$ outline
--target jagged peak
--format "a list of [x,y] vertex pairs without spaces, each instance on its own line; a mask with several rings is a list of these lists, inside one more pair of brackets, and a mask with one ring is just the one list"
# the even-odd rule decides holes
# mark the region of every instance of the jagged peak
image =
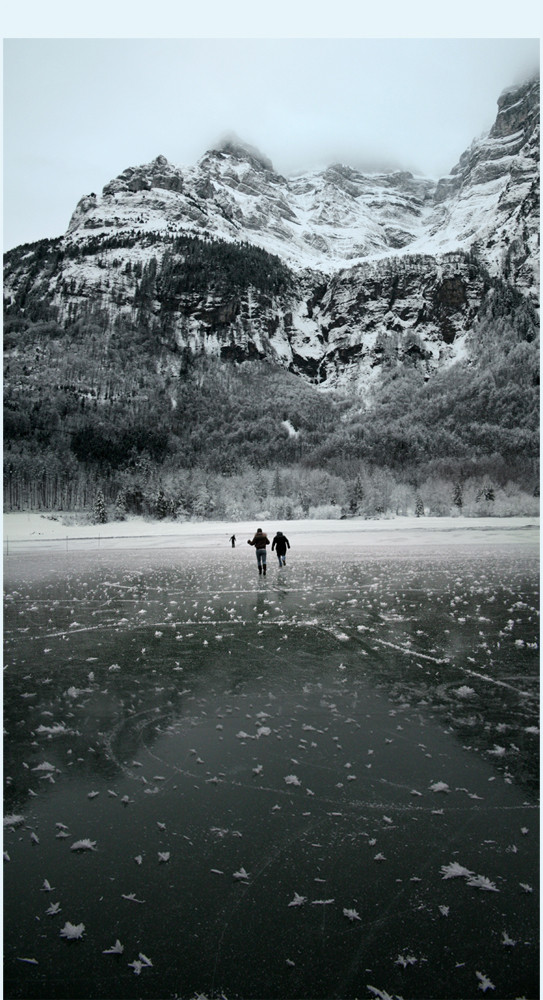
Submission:
[[227,132],[219,140],[204,156],[208,156],[214,153],[220,153],[229,155],[238,160],[248,160],[251,164],[259,169],[274,171],[273,165],[271,160],[260,152],[256,147],[242,140],[233,132]]
[[183,190],[183,170],[173,165],[164,155],[160,154],[149,163],[128,167],[120,174],[103,187],[102,193],[104,196],[111,195],[118,191],[127,190],[133,191],[150,190],[155,186],[177,191]]

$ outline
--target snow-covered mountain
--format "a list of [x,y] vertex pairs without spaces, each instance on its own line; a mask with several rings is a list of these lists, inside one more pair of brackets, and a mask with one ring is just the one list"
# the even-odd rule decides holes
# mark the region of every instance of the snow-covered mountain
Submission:
[[[378,372],[385,354],[423,366],[428,373],[462,355],[490,275],[504,280],[538,303],[539,253],[539,79],[505,91],[499,98],[496,121],[489,133],[475,139],[448,176],[437,181],[403,172],[366,174],[342,164],[288,178],[281,176],[261,153],[232,136],[204,154],[194,167],[176,167],[161,155],[148,164],[129,168],[105,186],[101,195],[87,194],[77,205],[64,238],[16,249],[6,256],[5,289],[9,309],[14,312],[41,297],[61,323],[94,309],[112,329],[116,322],[137,323],[145,307],[147,323],[163,337],[172,373],[179,350],[204,351],[228,359],[268,358],[317,383],[366,385]],[[197,279],[187,278],[194,265],[194,241],[216,241],[213,257],[199,258]],[[236,279],[226,280],[223,259],[235,254],[226,271]],[[252,247],[273,256],[260,255],[257,268]],[[273,282],[261,278],[266,272],[282,276]]]

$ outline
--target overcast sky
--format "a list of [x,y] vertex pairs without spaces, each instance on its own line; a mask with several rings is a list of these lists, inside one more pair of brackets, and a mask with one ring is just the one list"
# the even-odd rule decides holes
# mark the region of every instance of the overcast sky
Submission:
[[177,165],[193,165],[224,133],[233,131],[272,160],[274,168],[285,175],[339,161],[364,169],[402,167],[434,178],[447,174],[474,138],[493,126],[500,92],[538,71],[539,41],[533,38],[178,38],[72,38],[4,38],[4,248],[62,234],[79,199],[92,191],[99,193],[107,182],[127,167],[149,162],[161,153]]

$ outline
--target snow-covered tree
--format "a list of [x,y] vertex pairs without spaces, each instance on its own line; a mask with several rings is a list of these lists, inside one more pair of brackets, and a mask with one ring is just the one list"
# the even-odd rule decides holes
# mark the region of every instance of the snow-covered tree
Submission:
[[100,524],[107,523],[108,519],[104,495],[102,490],[98,490],[95,497],[93,507],[93,514],[94,522]]
[[214,507],[214,502],[209,490],[205,484],[202,484],[198,489],[193,504],[193,512],[198,517],[205,517],[210,515]]
[[462,484],[458,481],[454,484],[453,491],[453,504],[457,507],[459,512],[461,512],[463,505],[463,491]]
[[155,516],[160,519],[168,517],[171,512],[171,505],[166,497],[163,489],[159,487],[156,497],[154,506],[155,508]]
[[365,496],[364,486],[360,475],[357,475],[356,478],[349,483],[347,489],[347,494],[349,511],[353,516],[360,512],[360,509]]
[[114,520],[125,521],[127,514],[127,508],[126,493],[124,490],[120,490],[116,497],[114,511]]

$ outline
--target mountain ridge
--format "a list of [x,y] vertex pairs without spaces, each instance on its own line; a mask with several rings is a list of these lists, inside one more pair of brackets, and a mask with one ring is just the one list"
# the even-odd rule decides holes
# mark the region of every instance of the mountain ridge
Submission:
[[[236,138],[225,139],[204,154],[194,167],[178,168],[161,155],[148,164],[129,168],[105,185],[101,196],[91,195],[80,200],[70,221],[67,232],[81,239],[86,229],[128,228],[137,221],[153,231],[206,232],[228,240],[242,235],[270,252],[280,254],[291,267],[333,270],[359,259],[398,254],[408,247],[414,253],[455,251],[475,236],[466,225],[466,209],[479,227],[494,232],[496,210],[503,224],[508,221],[507,204],[518,206],[526,192],[519,189],[537,178],[539,81],[533,81],[501,95],[495,124],[464,153],[448,177],[436,181],[404,171],[365,174],[344,164],[333,164],[322,171],[299,173],[288,179],[275,172],[269,158]],[[483,253],[483,261],[494,274],[499,272],[501,244],[493,254]],[[454,200],[443,212],[443,201]],[[479,203],[473,204],[474,191]]]
[[[123,476],[165,476],[164,462],[231,475],[237,460],[265,466],[282,462],[324,466],[347,478],[363,465],[388,469],[416,485],[423,474],[492,475],[505,483],[510,474],[533,490],[538,455],[539,83],[533,81],[502,94],[494,126],[471,144],[449,176],[436,181],[403,171],[370,175],[341,164],[287,178],[275,172],[268,158],[239,140],[225,138],[190,168],[177,168],[160,154],[149,164],[127,168],[102,189],[79,200],[65,236],[9,250],[4,264],[6,444],[10,484],[17,475],[34,491],[42,468],[54,495],[66,495],[71,476],[99,477],[110,493]],[[263,403],[262,391],[278,398]],[[249,397],[240,411],[240,392]]]

